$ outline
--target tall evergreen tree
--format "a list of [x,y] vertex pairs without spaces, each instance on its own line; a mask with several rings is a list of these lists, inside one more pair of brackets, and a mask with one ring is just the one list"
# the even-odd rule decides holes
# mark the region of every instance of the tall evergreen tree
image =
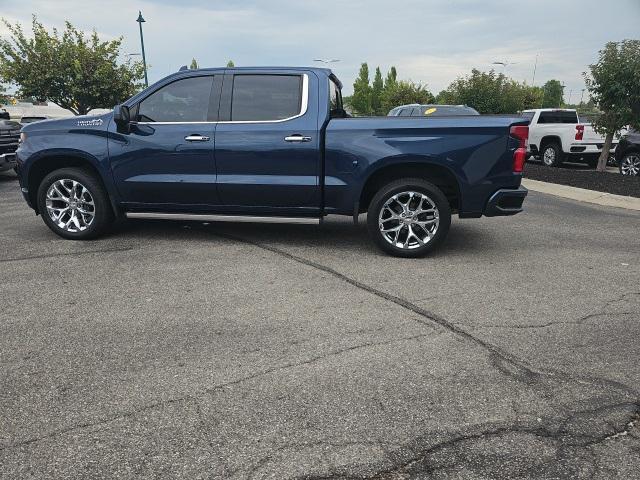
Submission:
[[386,78],[384,86],[385,89],[389,88],[397,83],[397,72],[395,66],[392,66],[389,71]]
[[361,65],[358,78],[354,81],[354,92],[351,99],[351,105],[355,113],[362,115],[371,115],[372,111],[371,104],[371,90],[368,65],[366,62]]
[[195,58],[192,58],[191,64],[190,65],[190,69],[198,69],[199,67],[197,62]]
[[373,115],[380,116],[385,114],[382,108],[382,96],[384,88],[383,80],[380,68],[377,66],[375,73],[374,79],[372,84],[371,97],[371,107]]

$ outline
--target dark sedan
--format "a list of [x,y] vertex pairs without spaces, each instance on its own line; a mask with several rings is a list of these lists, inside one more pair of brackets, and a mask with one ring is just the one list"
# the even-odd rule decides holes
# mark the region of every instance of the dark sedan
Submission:
[[640,132],[631,130],[628,133],[621,137],[615,151],[615,158],[620,170],[620,174],[628,176],[636,176],[640,175]]

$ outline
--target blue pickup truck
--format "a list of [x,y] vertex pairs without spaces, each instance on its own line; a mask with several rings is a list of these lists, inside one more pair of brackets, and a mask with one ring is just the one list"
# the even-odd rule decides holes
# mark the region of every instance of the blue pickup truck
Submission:
[[516,116],[471,116],[350,118],[343,108],[340,82],[330,70],[317,68],[260,68],[218,68],[180,71],[161,80],[104,115],[38,122],[24,126],[17,154],[17,166],[23,197],[53,232],[67,239],[89,239],[101,235],[117,217],[209,221],[320,223],[328,214],[347,215],[357,221],[359,213],[367,212],[367,227],[374,242],[387,253],[408,258],[425,255],[445,239],[454,212],[464,219],[520,213],[527,190],[520,187],[528,133],[527,120]]

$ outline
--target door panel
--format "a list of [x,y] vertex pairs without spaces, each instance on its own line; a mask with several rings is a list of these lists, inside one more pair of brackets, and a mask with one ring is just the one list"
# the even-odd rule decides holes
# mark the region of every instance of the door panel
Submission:
[[131,204],[184,208],[195,206],[220,205],[216,189],[216,173],[214,157],[215,139],[215,122],[217,118],[222,75],[199,75],[178,79],[161,86],[132,108],[136,114],[127,133],[117,132],[116,124],[110,124],[109,151],[114,180],[124,202]]
[[[310,207],[319,208],[320,200],[319,173],[320,165],[316,76],[297,73],[286,75],[271,75],[263,71],[258,75],[246,73],[234,77],[275,77],[267,79],[258,78],[251,81],[246,78],[234,81],[233,76],[226,76],[222,102],[228,101],[230,105],[226,109],[221,104],[221,111],[228,111],[229,118],[217,124],[215,157],[218,175],[217,182],[220,199],[226,206],[255,207]],[[291,79],[277,78],[298,76],[299,91]],[[294,105],[291,91],[300,96]],[[275,98],[279,103],[272,107]]]
[[[121,197],[125,202],[155,204],[219,204],[216,189],[216,178],[213,154],[214,146],[214,124],[131,124],[131,133],[124,135],[115,133],[110,137],[109,150],[113,175]],[[209,141],[188,141],[184,138],[193,135],[209,137]]]

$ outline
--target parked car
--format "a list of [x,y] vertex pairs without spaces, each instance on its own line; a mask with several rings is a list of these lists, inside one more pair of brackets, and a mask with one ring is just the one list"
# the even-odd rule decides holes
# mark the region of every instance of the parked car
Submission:
[[270,67],[185,70],[161,80],[104,115],[77,117],[30,124],[23,127],[23,140],[18,151],[19,180],[25,200],[54,232],[67,239],[88,239],[106,232],[114,217],[209,221],[321,223],[326,214],[350,215],[357,221],[359,213],[367,212],[367,225],[374,242],[383,250],[396,256],[413,257],[427,253],[444,240],[454,212],[462,218],[509,215],[520,213],[527,190],[520,186],[526,153],[527,121],[517,116],[486,116],[407,118],[347,118],[343,109],[340,81],[328,69]]
[[388,116],[442,116],[469,115],[479,115],[479,113],[473,108],[463,105],[444,105],[426,104],[422,105],[418,104],[409,104],[396,107],[389,111]]
[[0,119],[5,120],[9,120],[10,118],[10,114],[5,110],[7,109],[0,109]]
[[640,175],[640,132],[634,130],[630,130],[621,137],[615,151],[615,158],[621,174],[627,176],[636,176]]
[[[551,166],[559,166],[565,161],[583,161],[592,166],[596,165],[604,143],[604,138],[595,132],[590,124],[581,123],[576,110],[570,109],[535,109],[522,111],[522,116],[530,121],[529,126],[529,155],[535,157],[539,157],[544,165]],[[617,141],[613,142],[610,152],[613,155]]]
[[17,122],[0,118],[0,172],[12,169],[16,167],[16,157],[15,153],[18,147],[19,142],[21,125]]
[[24,116],[20,119],[20,123],[23,125],[49,119],[49,117],[45,116]]

